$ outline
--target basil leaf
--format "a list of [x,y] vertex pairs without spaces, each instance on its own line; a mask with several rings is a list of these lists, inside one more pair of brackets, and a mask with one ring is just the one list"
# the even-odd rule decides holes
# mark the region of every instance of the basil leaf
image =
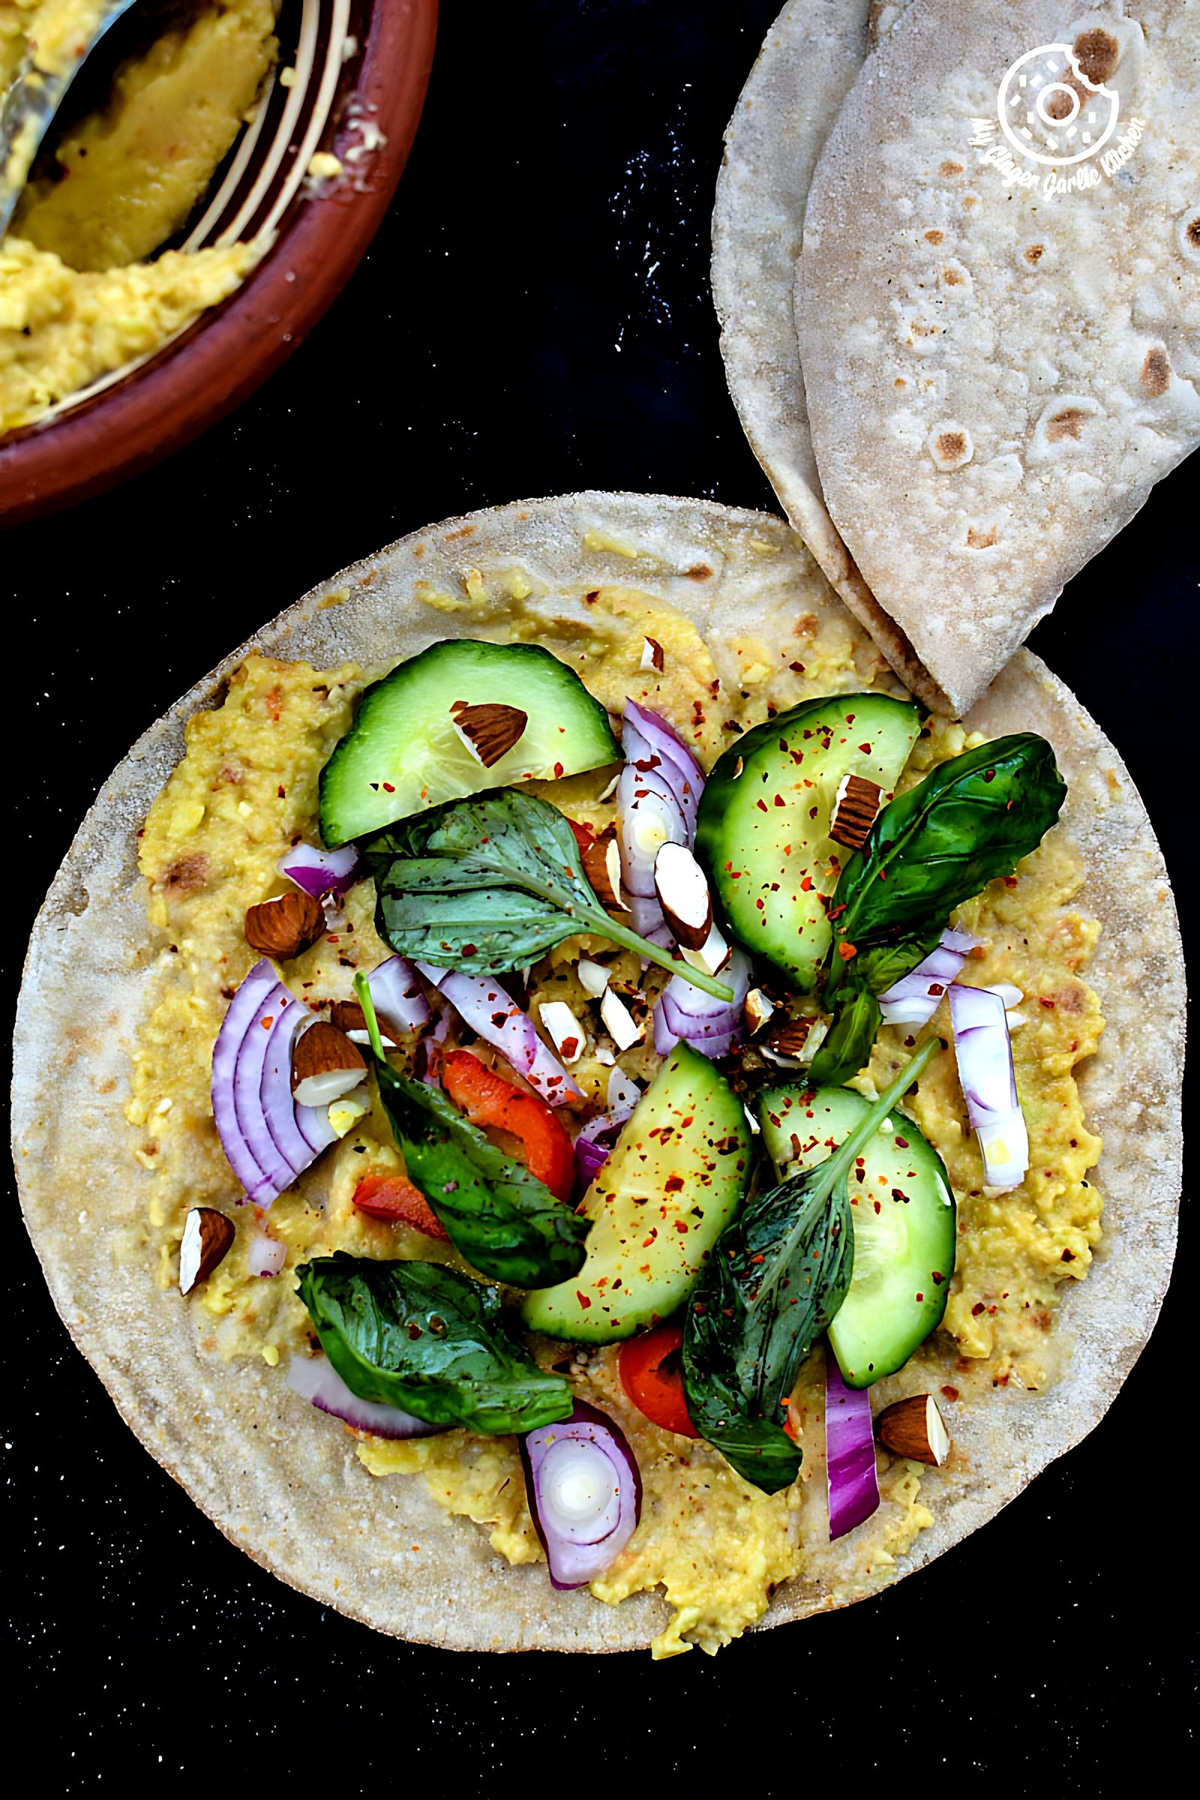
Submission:
[[836,1315],[849,1288],[853,1265],[853,1236],[847,1180],[855,1156],[939,1048],[935,1039],[922,1048],[841,1146],[816,1167],[802,1171],[750,1202],[717,1242],[692,1295],[684,1327],[682,1356],[687,1412],[701,1435],[719,1449],[741,1476],[770,1494],[790,1484],[799,1469],[802,1454],[781,1429],[783,1414],[802,1365],[815,1342]]
[[1067,793],[1049,742],[1033,734],[1016,734],[990,742],[940,765],[912,790],[897,797],[881,811],[864,845],[843,869],[829,912],[835,935],[826,993],[848,984],[881,992],[917,965],[937,945],[949,913],[997,876],[1011,873],[1021,858],[1031,853],[1056,821]]
[[374,1260],[339,1252],[299,1267],[299,1291],[326,1355],[352,1391],[363,1400],[391,1404],[433,1424],[462,1427],[486,1435],[522,1433],[570,1416],[574,1395],[565,1379],[541,1371],[507,1334],[497,1293],[452,1270],[433,1263]]
[[[675,973],[680,966],[669,953],[609,918],[584,874],[576,839],[564,817],[547,801],[518,789],[499,789],[431,810],[370,841],[366,849],[378,886],[377,928],[381,937],[398,953],[472,974],[491,973],[520,967],[575,933],[593,932]],[[705,973],[688,967],[687,980],[719,999],[732,1000],[732,989]]]
[[458,1251],[486,1278],[525,1288],[552,1286],[577,1274],[585,1259],[583,1243],[591,1222],[564,1204],[527,1168],[498,1148],[436,1089],[401,1076],[385,1062],[375,1060],[380,1097],[392,1125],[409,1176],[428,1201]]
[[878,1000],[865,988],[842,989],[836,998],[834,1021],[813,1058],[809,1078],[814,1084],[839,1086],[859,1072],[869,1060],[882,1017]]

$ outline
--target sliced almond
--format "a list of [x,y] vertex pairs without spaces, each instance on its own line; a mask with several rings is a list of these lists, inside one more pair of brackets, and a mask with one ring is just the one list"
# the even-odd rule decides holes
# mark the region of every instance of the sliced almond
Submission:
[[524,733],[528,720],[528,713],[518,708],[495,702],[474,705],[455,700],[450,709],[455,728],[468,748],[486,768],[490,768],[514,747]]
[[601,1017],[619,1052],[626,1050],[643,1039],[646,1027],[637,1023],[629,1009],[610,986],[604,992],[600,1005]]
[[317,941],[325,930],[325,914],[318,900],[303,890],[298,889],[279,897],[250,907],[245,916],[245,938],[251,948],[275,960],[285,961],[295,958]]
[[700,952],[706,945],[712,928],[712,900],[704,873],[690,850],[681,844],[667,842],[659,849],[654,866],[654,882],[666,921],[681,948]]
[[234,1240],[236,1227],[229,1218],[217,1209],[193,1206],[187,1213],[180,1248],[179,1279],[180,1292],[186,1296],[199,1282],[207,1280],[226,1255]]
[[369,1093],[364,1084],[359,1090],[348,1093],[328,1106],[328,1122],[340,1140],[370,1111]]
[[663,646],[652,637],[646,636],[643,641],[643,649],[640,665],[641,671],[652,669],[658,671],[663,671],[665,660]]
[[875,1421],[875,1431],[880,1441],[895,1454],[934,1466],[942,1466],[950,1453],[951,1440],[934,1397],[929,1394],[918,1394],[892,1404],[881,1412]]
[[714,922],[703,946],[697,951],[685,945],[680,945],[681,955],[687,963],[712,975],[718,974],[730,960],[733,951]]
[[[350,1037],[352,1042],[369,1043],[369,1034],[367,1030],[365,1016],[361,1007],[356,1001],[338,1000],[330,1004],[330,1024]],[[390,1029],[382,1016],[376,1012],[382,1043],[393,1045],[399,1040],[389,1034]]]
[[811,1063],[820,1044],[828,1033],[828,1021],[819,1017],[788,1017],[780,1019],[770,1027],[761,1045],[762,1052],[770,1060],[793,1066]]
[[539,1010],[540,1024],[551,1038],[563,1063],[569,1066],[578,1061],[587,1043],[587,1033],[566,1003],[560,1000],[541,1003]]
[[291,1079],[293,1098],[298,1105],[327,1106],[340,1099],[363,1081],[366,1075],[366,1065],[359,1050],[344,1033],[331,1023],[319,1020],[301,1034],[294,1047]]
[[597,999],[602,996],[609,981],[609,972],[602,964],[587,958],[581,958],[576,966],[576,973],[581,984],[590,997]]
[[620,854],[614,827],[610,826],[600,834],[582,855],[584,871],[605,910],[629,912],[629,908],[621,894]]
[[761,988],[755,987],[749,990],[743,1004],[743,1013],[747,1028],[752,1035],[768,1023],[776,1009],[774,1004]]
[[854,849],[859,849],[864,843],[879,812],[882,789],[879,784],[854,774],[847,774],[840,780],[836,793],[828,835],[836,841]]

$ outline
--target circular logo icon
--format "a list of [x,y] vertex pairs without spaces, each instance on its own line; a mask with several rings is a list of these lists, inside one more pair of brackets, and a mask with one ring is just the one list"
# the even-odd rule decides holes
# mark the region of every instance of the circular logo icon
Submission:
[[1064,166],[1080,163],[1097,154],[1116,130],[1120,97],[1103,86],[1088,82],[1069,44],[1046,44],[1024,54],[1008,70],[999,89],[997,105],[998,121],[1009,144],[1022,155],[1041,164]]

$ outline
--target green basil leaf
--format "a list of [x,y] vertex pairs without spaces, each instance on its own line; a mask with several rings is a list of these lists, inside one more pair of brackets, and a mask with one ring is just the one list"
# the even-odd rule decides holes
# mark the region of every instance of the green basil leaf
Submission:
[[[882,809],[861,851],[855,853],[843,871],[829,911],[834,937],[827,993],[848,984],[881,992],[916,965],[935,947],[952,908],[975,896],[994,877],[1012,873],[1018,862],[1036,848],[1059,815],[1067,791],[1048,741],[1032,733],[999,738],[940,765],[915,787]],[[854,946],[854,955],[843,958],[840,946]]]
[[810,1076],[813,1084],[837,1086],[842,1085],[861,1070],[869,1060],[882,1017],[878,999],[866,989],[856,987],[850,990],[844,989],[836,996],[833,1023],[811,1062]]
[[745,1478],[769,1493],[790,1484],[800,1466],[800,1451],[781,1429],[787,1402],[804,1360],[839,1308],[851,1281],[853,1242],[845,1172],[820,1178],[830,1159],[816,1169],[795,1176],[752,1201],[720,1239],[693,1294],[685,1326],[683,1364],[689,1418]]
[[800,1465],[801,1454],[782,1429],[783,1414],[801,1367],[816,1340],[836,1316],[851,1282],[853,1263],[853,1238],[847,1180],[855,1156],[939,1048],[935,1039],[921,1049],[843,1143],[829,1157],[752,1200],[718,1240],[693,1292],[684,1326],[682,1361],[688,1414],[703,1437],[716,1446],[744,1478],[768,1493],[789,1485]]
[[591,1222],[560,1201],[530,1170],[497,1147],[435,1088],[403,1077],[379,1059],[375,1060],[380,1097],[391,1122],[409,1176],[428,1201],[456,1249],[486,1278],[527,1289],[554,1285],[577,1274],[586,1257],[583,1243]]
[[[675,974],[681,965],[667,952],[608,917],[587,880],[575,838],[565,818],[547,801],[518,789],[499,789],[430,810],[371,840],[367,848],[378,889],[377,927],[382,938],[400,954],[469,973],[491,973],[520,967],[575,933],[591,932],[629,949]],[[731,1000],[732,989],[705,973],[688,967],[687,980],[719,999]]]
[[339,1252],[299,1267],[299,1291],[326,1355],[351,1390],[363,1400],[393,1405],[433,1424],[462,1427],[486,1435],[522,1433],[570,1416],[574,1399],[567,1381],[539,1369],[506,1332],[497,1293],[440,1264],[361,1258]]

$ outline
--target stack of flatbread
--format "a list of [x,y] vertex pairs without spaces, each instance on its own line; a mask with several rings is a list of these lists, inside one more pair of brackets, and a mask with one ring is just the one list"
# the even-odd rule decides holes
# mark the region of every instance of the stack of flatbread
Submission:
[[747,434],[790,517],[839,594],[869,628],[910,687],[937,709],[963,713],[981,694],[1071,578],[1141,507],[1152,486],[1200,442],[1200,11],[1195,0],[1132,0],[1081,13],[1065,0],[1014,0],[1001,7],[947,0],[796,0],[778,17],[732,118],[714,218],[713,278],[729,384]]

